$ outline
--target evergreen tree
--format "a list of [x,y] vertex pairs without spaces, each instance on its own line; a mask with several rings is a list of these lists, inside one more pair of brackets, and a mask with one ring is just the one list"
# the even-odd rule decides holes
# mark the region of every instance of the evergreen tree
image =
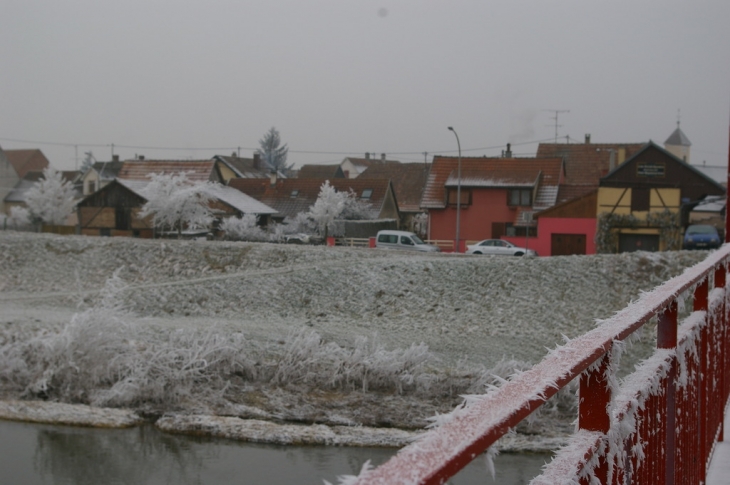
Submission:
[[262,159],[266,162],[270,169],[283,173],[287,172],[293,168],[293,164],[287,166],[286,162],[288,153],[288,148],[286,144],[281,147],[281,139],[278,130],[273,126],[259,141],[261,148],[257,151],[260,155]]

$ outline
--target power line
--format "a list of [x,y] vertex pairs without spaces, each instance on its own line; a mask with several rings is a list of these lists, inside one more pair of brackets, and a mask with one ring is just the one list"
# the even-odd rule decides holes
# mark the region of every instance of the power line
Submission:
[[[0,141],[38,145],[69,147],[76,149],[80,146],[84,147],[99,148],[125,149],[144,150],[177,151],[233,151],[239,153],[241,149],[255,151],[260,148],[235,146],[203,147],[180,147],[158,146],[132,145],[124,145],[112,143],[101,144],[99,143],[76,143],[32,140],[0,137]],[[362,151],[333,151],[311,150],[291,150],[290,148],[289,153],[298,154],[329,155],[359,155],[363,153]],[[473,148],[463,148],[461,152],[471,152],[493,150],[504,148],[504,144],[499,145]],[[390,155],[409,155],[418,156],[423,155],[424,151],[404,151],[402,152],[386,152]],[[551,141],[549,137],[548,139],[534,140],[522,142],[512,143],[513,146],[527,145]],[[428,150],[427,153],[454,153],[457,151],[452,149],[450,150]]]

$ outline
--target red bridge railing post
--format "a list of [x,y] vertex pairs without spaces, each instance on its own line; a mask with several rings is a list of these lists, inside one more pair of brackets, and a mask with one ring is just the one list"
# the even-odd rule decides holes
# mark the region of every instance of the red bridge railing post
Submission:
[[[673,358],[669,372],[665,379],[665,390],[660,403],[660,410],[664,415],[664,443],[665,451],[663,456],[664,468],[666,472],[663,483],[667,485],[675,485],[675,467],[676,445],[675,435],[676,415],[676,390],[675,383],[677,372],[677,359]],[[657,334],[657,348],[664,349],[676,349],[677,341],[678,310],[676,301],[670,304],[658,317]]]
[[[581,430],[596,431],[606,434],[610,428],[610,422],[609,405],[611,401],[611,390],[608,378],[608,371],[610,367],[611,349],[609,349],[600,360],[598,365],[588,369],[580,376],[579,393],[579,410],[578,423]],[[595,478],[601,483],[607,483],[608,477],[608,464],[604,455],[600,457],[599,464],[594,471]]]

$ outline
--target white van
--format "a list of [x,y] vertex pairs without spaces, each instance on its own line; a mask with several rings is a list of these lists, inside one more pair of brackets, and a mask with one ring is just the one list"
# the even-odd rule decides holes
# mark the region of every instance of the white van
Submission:
[[441,252],[437,246],[427,244],[415,234],[411,232],[391,230],[382,230],[377,233],[376,242],[376,248],[393,249],[410,250],[430,252]]

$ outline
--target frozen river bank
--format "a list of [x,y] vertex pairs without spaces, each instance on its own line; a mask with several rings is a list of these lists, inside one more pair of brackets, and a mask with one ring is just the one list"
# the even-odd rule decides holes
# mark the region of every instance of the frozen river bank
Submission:
[[[437,413],[446,412],[461,401],[460,394],[482,392],[485,386],[540,358],[551,348],[594,327],[596,319],[606,318],[644,290],[648,290],[703,258],[705,254],[686,252],[543,258],[497,258],[456,255],[415,255],[363,249],[210,242],[147,241],[1,233],[0,242],[0,393],[3,397],[79,403],[135,410],[144,416],[206,416],[264,421],[282,425],[419,430]],[[547,442],[571,432],[569,397],[520,432]]]

